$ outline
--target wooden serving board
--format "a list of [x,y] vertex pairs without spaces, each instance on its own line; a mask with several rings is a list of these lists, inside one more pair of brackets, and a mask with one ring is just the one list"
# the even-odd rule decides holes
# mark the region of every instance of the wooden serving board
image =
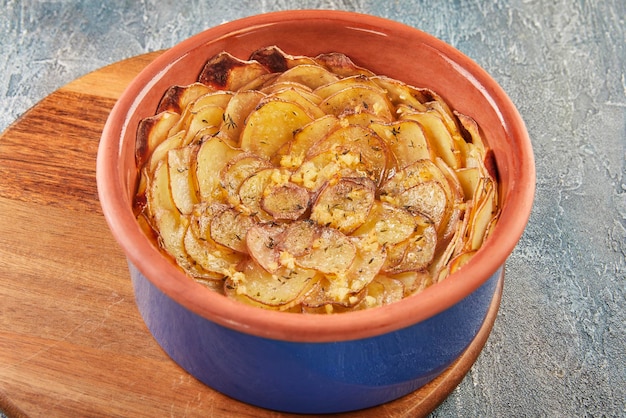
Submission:
[[[74,81],[42,100],[0,135],[0,410],[11,417],[34,416],[74,417],[79,416],[113,416],[292,417],[296,415],[264,410],[235,401],[205,386],[176,365],[159,347],[142,321],[135,304],[124,255],[109,232],[98,201],[95,177],[95,163],[100,134],[109,112],[122,91],[137,73],[161,53],[155,52],[126,60],[101,69]],[[416,392],[384,405],[363,411],[341,414],[342,417],[414,417],[428,414],[441,403],[463,378],[478,356],[489,334],[499,306],[502,279],[484,326],[468,350],[437,379]]]

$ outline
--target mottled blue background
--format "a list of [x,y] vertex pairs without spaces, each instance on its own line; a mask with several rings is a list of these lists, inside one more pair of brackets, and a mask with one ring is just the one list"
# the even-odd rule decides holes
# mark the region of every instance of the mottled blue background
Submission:
[[494,330],[480,358],[460,385],[432,416],[452,417],[519,416],[626,416],[625,287],[626,247],[626,4],[623,0],[595,1],[556,0],[552,1],[380,1],[376,0],[310,1],[282,0],[248,1],[13,1],[1,0],[0,19],[0,132],[49,93],[83,74],[128,57],[168,47],[208,27],[248,15],[292,8],[322,8],[358,11],[394,19],[429,32],[465,52],[492,74],[517,104],[533,141],[537,165],[537,198],[528,228],[508,263],[504,297]]

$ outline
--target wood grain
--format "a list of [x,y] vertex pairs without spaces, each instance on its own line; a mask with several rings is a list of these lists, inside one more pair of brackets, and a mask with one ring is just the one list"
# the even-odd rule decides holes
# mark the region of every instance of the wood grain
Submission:
[[[141,69],[160,54],[156,52],[117,63],[80,78],[48,96],[14,123],[0,137],[0,409],[10,416],[105,417],[123,416],[294,417],[240,403],[210,389],[192,377],[170,360],[150,335],[136,308],[124,256],[109,232],[99,206],[95,178],[95,162],[100,134],[110,110],[125,87]],[[500,301],[500,287],[480,334],[461,358],[437,379],[418,391],[393,402],[372,409],[340,415],[344,417],[412,417],[425,415],[437,407],[462,379],[478,356],[490,332]]]

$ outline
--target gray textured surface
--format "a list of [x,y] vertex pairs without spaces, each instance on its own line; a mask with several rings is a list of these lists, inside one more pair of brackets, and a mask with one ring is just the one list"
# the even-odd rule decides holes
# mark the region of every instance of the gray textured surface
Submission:
[[0,126],[2,130],[49,93],[83,74],[124,58],[168,47],[208,27],[248,15],[291,8],[330,8],[364,12],[401,21],[437,36],[469,55],[491,73],[516,103],[532,137],[537,163],[537,197],[527,231],[507,264],[508,275],[501,309],[490,339],[473,369],[433,416],[560,416],[626,416],[626,322],[625,305],[626,235],[626,3],[622,0],[598,1],[513,1],[507,4],[496,1],[377,1],[373,0],[305,1],[276,0],[231,2],[132,1],[90,2],[65,1],[1,1],[0,15]]

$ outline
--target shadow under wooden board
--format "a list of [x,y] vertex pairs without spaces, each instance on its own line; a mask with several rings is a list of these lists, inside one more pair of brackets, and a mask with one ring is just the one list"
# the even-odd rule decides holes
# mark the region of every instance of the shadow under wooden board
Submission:
[[[265,410],[238,402],[207,387],[180,368],[162,351],[145,326],[136,308],[124,256],[109,232],[98,201],[95,177],[95,163],[100,134],[110,110],[128,83],[162,52],[154,52],[115,63],[78,79],[49,95],[10,126],[0,137],[0,229],[0,410],[10,417],[39,416],[155,416],[252,417],[294,417],[298,415]],[[499,308],[503,282],[503,276],[479,334],[459,359],[436,379],[415,392],[378,407],[337,415],[341,417],[415,417],[429,414],[450,394],[471,368],[488,338]]]

